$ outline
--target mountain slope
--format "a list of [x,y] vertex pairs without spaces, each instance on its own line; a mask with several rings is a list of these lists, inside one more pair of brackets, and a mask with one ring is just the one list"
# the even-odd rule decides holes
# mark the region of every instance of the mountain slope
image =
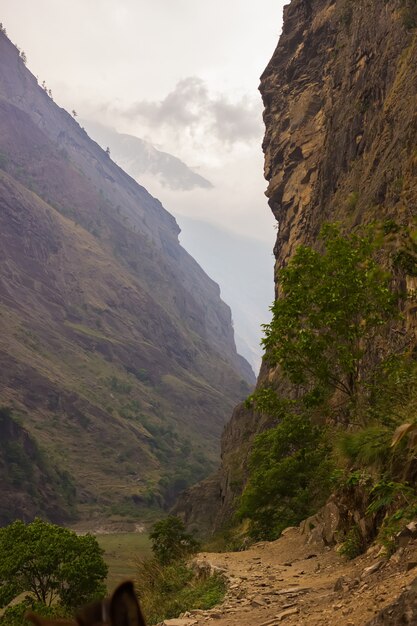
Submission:
[[13,406],[28,431],[53,462],[73,480],[80,508],[136,513],[139,507],[168,504],[181,487],[207,474],[215,462],[219,438],[228,413],[238,398],[245,395],[253,378],[252,369],[236,352],[229,308],[220,300],[218,287],[178,244],[178,226],[162,205],[120,169],[65,111],[57,107],[28,71],[13,44],[1,32],[0,45],[0,404]]

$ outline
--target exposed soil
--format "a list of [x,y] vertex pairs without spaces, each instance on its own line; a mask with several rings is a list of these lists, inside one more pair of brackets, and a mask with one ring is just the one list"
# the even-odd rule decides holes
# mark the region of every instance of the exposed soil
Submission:
[[358,626],[367,624],[382,609],[393,602],[417,576],[417,546],[412,543],[404,550],[398,552],[388,560],[378,556],[379,546],[374,546],[364,555],[349,562],[329,547],[307,544],[297,528],[286,530],[284,536],[272,543],[261,543],[244,552],[232,553],[213,553],[200,555],[199,560],[224,569],[230,580],[229,592],[223,604],[210,611],[194,611],[183,616],[189,618],[182,626],[200,625],[213,620],[220,626],[243,626],[248,625],[271,626],[282,621],[288,624],[315,626],[333,624],[336,620],[339,626]]

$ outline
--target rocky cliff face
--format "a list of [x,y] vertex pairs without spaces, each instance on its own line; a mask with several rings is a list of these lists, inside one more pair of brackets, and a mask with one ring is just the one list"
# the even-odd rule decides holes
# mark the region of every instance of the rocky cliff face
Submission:
[[37,83],[4,33],[0,37],[0,405],[11,405],[30,434],[75,481],[78,503],[95,508],[111,507],[114,512],[135,512],[135,507],[168,503],[188,481],[204,475],[215,463],[221,430],[234,404],[245,395],[254,378],[250,365],[236,353],[230,310],[220,299],[219,288],[177,242],[179,229],[173,217],[148,192],[121,170],[64,109],[60,109]]
[[[403,0],[392,0],[382,3],[377,0],[293,0],[284,10],[284,27],[278,46],[261,79],[261,91],[265,106],[264,118],[266,129],[263,146],[269,203],[279,225],[275,251],[277,269],[283,266],[299,244],[313,244],[324,221],[340,221],[346,229],[375,220],[394,220],[409,225],[417,217],[417,33],[417,12],[414,3]],[[222,442],[222,466],[216,499],[214,527],[229,518],[235,496],[239,494],[245,481],[247,457],[254,435],[268,426],[267,417],[251,414],[244,406],[238,406],[224,432]],[[408,259],[400,269],[400,279],[410,290],[417,287],[415,259]],[[405,313],[409,332],[417,336],[416,306],[410,306]],[[264,363],[258,381],[259,386],[267,379],[279,384],[277,373]],[[187,516],[187,505],[182,509]]]

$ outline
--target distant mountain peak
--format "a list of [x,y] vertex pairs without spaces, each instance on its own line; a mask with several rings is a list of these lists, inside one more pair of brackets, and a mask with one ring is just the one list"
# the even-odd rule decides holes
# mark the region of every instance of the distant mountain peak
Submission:
[[157,178],[160,184],[175,191],[187,191],[198,188],[209,189],[213,187],[211,182],[196,172],[176,156],[160,150],[148,141],[132,135],[119,132],[115,129],[89,119],[84,119],[79,122],[84,126],[90,136],[105,149],[109,147],[113,159],[129,174],[136,180],[140,180],[142,175],[151,174]]

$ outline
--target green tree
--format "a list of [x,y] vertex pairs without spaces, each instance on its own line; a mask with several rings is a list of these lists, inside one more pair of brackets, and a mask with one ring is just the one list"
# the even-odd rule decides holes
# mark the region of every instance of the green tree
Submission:
[[153,527],[150,536],[152,543],[152,550],[156,558],[161,564],[166,565],[183,558],[198,551],[199,547],[199,543],[194,539],[192,535],[186,532],[184,524],[180,518],[174,516],[170,516],[158,522]]
[[321,400],[324,394],[338,390],[345,398],[354,399],[363,376],[362,368],[364,359],[382,326],[398,314],[398,296],[390,287],[391,276],[377,261],[378,240],[375,230],[364,236],[353,234],[345,236],[335,224],[323,227],[321,237],[325,248],[321,252],[306,246],[300,246],[286,267],[278,273],[279,297],[271,307],[273,318],[270,324],[264,325],[265,335],[263,342],[267,361],[273,366],[280,365],[283,372],[298,388],[310,392],[310,398]]
[[104,583],[107,573],[107,567],[102,558],[103,552],[95,538],[91,535],[79,536],[73,531],[36,519],[32,523],[26,524],[19,520],[0,530],[0,607],[5,607],[19,594],[27,592],[39,603],[48,607],[57,603],[68,609],[87,603],[96,598],[104,596],[106,589]]

